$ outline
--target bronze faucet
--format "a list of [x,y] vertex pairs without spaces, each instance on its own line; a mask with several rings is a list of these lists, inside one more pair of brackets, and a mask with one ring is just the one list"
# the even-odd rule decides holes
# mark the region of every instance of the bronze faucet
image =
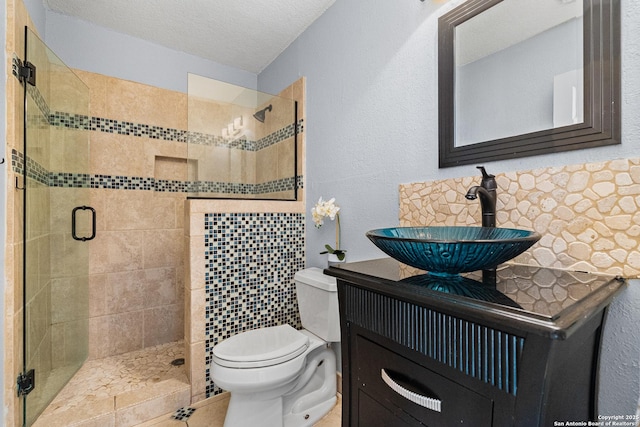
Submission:
[[469,189],[465,197],[470,200],[480,199],[482,214],[482,227],[496,227],[496,218],[497,184],[494,175],[488,174],[483,166],[476,166],[482,172],[483,178],[480,186],[474,186]]

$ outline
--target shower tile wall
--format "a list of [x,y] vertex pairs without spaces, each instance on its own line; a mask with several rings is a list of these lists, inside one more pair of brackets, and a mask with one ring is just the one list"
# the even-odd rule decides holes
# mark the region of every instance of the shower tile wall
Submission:
[[[181,133],[170,130],[186,129],[186,95],[84,71],[76,72],[89,87],[91,96],[90,168],[91,202],[97,213],[97,236],[90,244],[90,358],[99,358],[183,339],[183,266],[182,225],[185,194],[155,191],[156,158],[186,159],[186,144],[178,138]],[[73,119],[60,114],[54,119],[63,126]],[[177,170],[175,179],[184,180],[184,171]]]
[[[188,186],[189,191],[203,197],[208,197],[288,199],[293,199],[293,185],[301,186],[301,180],[294,182],[295,131],[292,100],[301,84],[294,84],[278,95],[269,99],[272,109],[264,123],[260,123],[252,117],[253,113],[264,106],[250,107],[203,98],[197,93],[190,93],[188,101],[189,119],[189,132],[187,138],[189,143]],[[230,123],[237,120],[242,124],[237,136],[222,136]],[[303,121],[298,114],[298,143],[303,130]]]
[[[91,202],[98,213],[97,236],[90,244],[90,358],[105,357],[177,340],[183,337],[183,213],[187,175],[187,139],[195,132],[187,131],[187,95],[82,71],[76,71],[91,90],[91,117],[75,116],[60,112],[51,112],[50,119],[58,136],[62,137],[66,128],[78,128],[90,130],[90,174],[78,176],[71,173],[54,174],[50,179],[53,185],[91,187]],[[291,139],[273,137],[271,129],[259,127],[270,143],[254,151],[224,148],[225,152],[254,158],[270,148],[280,149],[282,139],[291,143]],[[283,160],[294,164],[290,153],[276,151],[278,155],[272,164],[277,172]],[[216,111],[196,111],[206,119],[212,118]],[[232,176],[228,165],[225,180],[247,178]],[[212,134],[200,133],[209,139]],[[247,169],[256,170],[255,163]]]
[[[187,200],[185,207],[185,319],[186,366],[192,389],[192,402],[199,401],[220,391],[209,381],[208,368],[211,347],[218,341],[236,333],[256,327],[286,323],[299,326],[297,306],[292,279],[295,272],[304,267],[304,225],[305,217],[304,186],[300,185],[297,201],[233,200]],[[298,101],[299,123],[303,123],[305,116],[305,81],[302,77],[278,95]],[[304,131],[298,135],[298,177],[304,177]],[[214,254],[216,247],[224,247],[224,254]],[[267,128],[258,140],[272,131]],[[261,149],[255,156],[264,155]]]
[[[205,239],[204,243],[205,257],[205,287],[206,303],[205,310],[206,320],[205,329],[206,339],[205,352],[206,373],[208,378],[212,347],[221,341],[243,331],[263,327],[289,324],[297,328],[301,327],[293,278],[296,271],[304,269],[304,215],[297,213],[206,213],[204,217]],[[207,398],[222,391],[208,379],[206,388]]]
[[[183,238],[185,194],[180,192],[184,188],[186,156],[187,95],[83,71],[75,71],[89,87],[91,94],[91,118],[81,118],[64,115],[65,111],[53,112],[49,119],[58,125],[50,130],[54,139],[65,136],[64,126],[77,124],[84,119],[90,134],[91,175],[87,176],[72,175],[77,171],[48,175],[50,185],[72,185],[90,188],[92,203],[98,213],[98,235],[91,244],[90,323],[90,358],[97,358],[183,338],[183,303],[184,253],[190,270],[190,249]],[[23,193],[14,187],[23,163],[22,87],[17,79],[9,77],[6,84],[7,112],[6,159],[11,161],[7,182],[6,263],[4,353],[4,392],[6,407],[1,424],[9,426],[22,425],[22,400],[17,398],[15,378],[22,369],[22,241]],[[7,52],[23,54],[24,50],[24,26],[34,27],[22,0],[7,0]],[[204,339],[200,352],[193,352],[197,357],[186,357],[200,369],[195,389],[204,397]],[[251,207],[239,202],[244,211],[278,211],[283,205],[290,212],[305,211],[301,194],[299,203],[281,205],[273,209],[260,203]],[[299,117],[303,117],[303,78],[282,93],[296,96],[300,107]],[[204,314],[192,323],[193,308],[200,302],[188,299],[186,323],[200,327],[204,337]],[[298,137],[299,159],[303,158],[303,136]],[[235,207],[211,201],[223,210],[234,211]],[[74,156],[74,150],[66,150],[59,155]],[[302,176],[303,162],[298,161],[298,175]],[[196,258],[204,258],[203,243]]]

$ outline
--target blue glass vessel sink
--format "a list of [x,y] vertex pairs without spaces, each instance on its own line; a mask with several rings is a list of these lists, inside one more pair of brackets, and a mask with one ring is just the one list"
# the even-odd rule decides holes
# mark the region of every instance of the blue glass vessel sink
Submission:
[[367,237],[381,250],[398,261],[438,276],[454,276],[460,273],[493,268],[519,255],[538,241],[541,236],[536,232],[518,229],[479,227],[395,227],[372,230],[366,233]]

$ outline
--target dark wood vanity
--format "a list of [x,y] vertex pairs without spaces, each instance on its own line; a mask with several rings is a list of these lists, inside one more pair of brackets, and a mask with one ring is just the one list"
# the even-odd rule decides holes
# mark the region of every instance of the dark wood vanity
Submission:
[[324,273],[337,277],[342,331],[343,426],[444,426],[553,426],[555,421],[587,421],[597,419],[598,364],[601,332],[608,305],[625,284],[623,278],[518,265],[501,265],[494,280],[478,271],[452,278],[438,278],[412,270],[391,258],[346,264],[328,268]]

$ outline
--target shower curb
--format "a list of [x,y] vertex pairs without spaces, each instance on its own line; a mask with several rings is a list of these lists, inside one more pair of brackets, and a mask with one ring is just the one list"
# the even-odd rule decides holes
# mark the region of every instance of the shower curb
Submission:
[[188,406],[190,402],[191,386],[187,383],[174,379],[168,379],[154,384],[95,401],[88,401],[81,405],[62,411],[52,413],[42,416],[34,423],[33,427],[133,427],[183,407]]

